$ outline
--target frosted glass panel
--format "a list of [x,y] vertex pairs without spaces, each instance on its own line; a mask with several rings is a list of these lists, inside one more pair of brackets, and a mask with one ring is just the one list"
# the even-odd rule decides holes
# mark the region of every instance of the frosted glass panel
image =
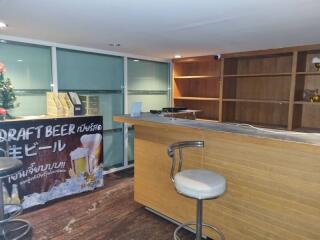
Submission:
[[[99,94],[100,110],[100,112],[103,116],[103,125],[104,129],[122,128],[122,124],[120,123],[114,122],[112,119],[113,115],[119,115],[123,114],[123,95],[121,94]],[[91,94],[94,95],[96,94]]]
[[59,87],[61,89],[98,90],[120,90],[123,83],[123,58],[121,57],[112,56],[82,52],[63,49],[57,49],[57,60]]
[[45,115],[46,113],[46,95],[44,94],[31,94],[29,95],[17,95],[17,100],[16,102],[20,104],[19,107],[9,110],[9,112],[13,117],[24,116],[41,115]]
[[128,59],[128,90],[158,90],[167,91],[168,89],[169,70],[169,66],[167,63],[163,63],[150,61],[131,59]]
[[51,64],[51,51],[49,47],[45,47],[34,45],[21,44],[9,42],[5,43],[0,43],[0,62],[4,63],[6,67],[5,77],[9,77],[14,85],[15,89],[46,89],[50,90],[50,84],[52,83]]
[[168,107],[169,105],[168,99],[168,95],[164,94],[166,95],[129,95],[128,98],[128,106],[129,114],[131,111],[131,107],[132,103],[137,102],[142,102],[142,112],[149,112],[151,109],[156,110],[160,110],[164,107]]
[[104,168],[106,169],[123,166],[123,131],[121,130],[119,131],[110,132],[106,132],[105,131],[103,140],[104,142]]

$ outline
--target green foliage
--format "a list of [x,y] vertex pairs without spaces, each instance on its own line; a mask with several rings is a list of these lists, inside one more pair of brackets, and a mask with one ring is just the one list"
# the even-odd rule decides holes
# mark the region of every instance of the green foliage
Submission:
[[2,72],[1,74],[0,72],[0,107],[1,107],[7,110],[10,109],[11,109],[19,105],[20,104],[15,104],[16,98],[14,91],[14,89],[10,79],[8,78],[5,79]]

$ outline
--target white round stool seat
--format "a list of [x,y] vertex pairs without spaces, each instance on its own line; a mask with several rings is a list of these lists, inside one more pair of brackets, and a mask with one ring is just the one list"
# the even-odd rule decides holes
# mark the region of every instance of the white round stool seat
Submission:
[[189,197],[197,199],[208,199],[215,198],[221,195],[225,192],[226,188],[226,181],[224,177],[214,172],[203,169],[192,169],[188,170],[185,170],[178,173],[174,176],[174,181],[176,190],[180,193]]

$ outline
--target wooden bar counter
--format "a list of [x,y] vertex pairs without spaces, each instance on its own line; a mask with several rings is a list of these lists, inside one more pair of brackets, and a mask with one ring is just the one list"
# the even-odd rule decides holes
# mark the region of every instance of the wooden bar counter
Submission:
[[[227,192],[219,199],[204,201],[204,221],[220,228],[225,235],[226,240],[320,240],[320,135],[254,128],[255,127],[222,123],[213,123],[181,119],[173,119],[144,113],[141,117],[135,118],[128,116],[114,116],[115,121],[132,124],[135,126],[135,162],[134,197],[136,201],[154,210],[179,222],[185,222],[196,219],[196,202],[180,195],[176,192],[170,178],[171,161],[167,155],[167,148],[169,144],[179,141],[194,140],[205,140],[205,149],[198,149],[186,150],[184,168],[203,168],[216,171],[227,178]],[[210,237],[217,237],[206,231]]]

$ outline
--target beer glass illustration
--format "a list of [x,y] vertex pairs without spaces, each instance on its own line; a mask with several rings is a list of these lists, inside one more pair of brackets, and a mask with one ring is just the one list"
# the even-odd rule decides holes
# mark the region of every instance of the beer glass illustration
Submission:
[[72,168],[77,176],[80,176],[80,174],[85,172],[89,172],[89,161],[88,157],[89,151],[87,148],[78,148],[76,149],[70,153],[71,162]]
[[100,157],[101,145],[102,135],[98,133],[96,134],[91,134],[83,135],[80,139],[81,142],[83,147],[88,149],[90,151],[88,152],[89,158],[89,171],[92,172],[94,168],[98,165],[99,157]]

